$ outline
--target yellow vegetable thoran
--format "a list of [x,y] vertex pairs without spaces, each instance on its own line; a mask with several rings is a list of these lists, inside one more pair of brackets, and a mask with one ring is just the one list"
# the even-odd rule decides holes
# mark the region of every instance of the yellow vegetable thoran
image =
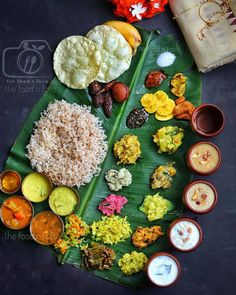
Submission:
[[165,189],[169,189],[171,186],[172,181],[172,177],[176,174],[176,169],[172,166],[176,163],[174,162],[163,165],[162,165],[156,168],[151,178],[151,185],[152,189],[162,188]]
[[118,164],[135,164],[137,160],[140,156],[141,154],[140,143],[137,136],[129,134],[125,135],[118,141],[114,144],[114,149],[113,149],[115,157],[118,159]]
[[126,253],[119,259],[118,264],[118,265],[123,273],[126,275],[131,275],[137,273],[141,271],[144,271],[146,264],[148,260],[145,254],[143,253],[139,253],[135,251],[133,251],[129,254],[130,253]]

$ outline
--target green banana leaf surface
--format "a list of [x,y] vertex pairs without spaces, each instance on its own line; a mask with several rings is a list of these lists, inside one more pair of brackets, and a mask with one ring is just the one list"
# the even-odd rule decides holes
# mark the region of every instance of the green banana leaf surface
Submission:
[[[128,200],[122,211],[121,216],[126,216],[133,231],[139,226],[146,226],[161,225],[165,233],[170,223],[181,215],[183,211],[183,206],[181,198],[183,188],[191,180],[192,175],[185,162],[186,152],[190,145],[196,141],[197,137],[191,130],[189,122],[174,119],[164,122],[157,121],[154,115],[150,113],[149,120],[142,128],[131,130],[126,127],[126,117],[134,107],[141,107],[140,100],[144,93],[155,93],[158,89],[166,91],[171,98],[175,99],[170,90],[169,83],[174,74],[182,71],[188,78],[185,96],[197,107],[201,102],[201,76],[196,68],[191,54],[185,43],[180,42],[172,35],[159,36],[156,32],[149,32],[140,28],[142,43],[133,59],[130,69],[121,76],[118,80],[125,83],[130,87],[131,93],[129,98],[124,104],[114,103],[112,118],[107,119],[101,108],[93,108],[88,90],[73,90],[60,83],[56,78],[51,82],[47,90],[35,106],[27,118],[17,139],[11,150],[5,165],[5,169],[17,170],[23,177],[32,171],[30,164],[26,156],[26,148],[33,130],[35,121],[39,120],[41,112],[47,107],[50,102],[63,99],[69,102],[92,106],[92,113],[100,118],[103,122],[103,126],[106,131],[109,149],[107,156],[101,167],[101,172],[98,177],[94,177],[90,183],[78,189],[81,199],[81,203],[77,213],[85,221],[89,224],[100,219],[102,215],[97,209],[99,202],[111,193],[104,179],[105,170],[123,168],[117,165],[112,152],[114,143],[124,135],[129,134],[137,135],[141,144],[142,154],[136,165],[130,165],[124,166],[132,173],[133,181],[131,185],[123,189],[117,194],[125,196]],[[138,288],[149,284],[144,272],[129,276],[124,275],[120,270],[117,264],[119,258],[125,253],[135,251],[141,252],[131,244],[131,238],[112,247],[116,253],[116,261],[111,270],[102,271],[88,270],[100,277],[107,279],[122,285]],[[152,136],[160,128],[169,125],[176,125],[184,129],[185,133],[182,146],[173,154],[159,154],[157,146],[153,143]],[[174,209],[168,212],[163,219],[149,222],[145,214],[138,210],[145,196],[149,194],[153,195],[158,192],[174,204]],[[174,64],[164,69],[168,77],[161,86],[147,89],[144,84],[145,76],[152,70],[160,69],[156,62],[158,56],[164,51],[169,51],[177,55]],[[168,190],[152,190],[150,184],[150,177],[157,166],[158,166],[175,160],[177,173],[172,182],[172,187]],[[58,263],[67,263],[81,268],[81,253],[79,248],[70,248],[65,255],[58,255]],[[157,251],[170,251],[166,233],[153,244],[142,250],[149,257]],[[49,209],[47,200],[38,204],[34,204],[35,213]],[[13,235],[13,231],[6,229],[1,223],[0,230]],[[29,229],[16,233],[19,237],[23,234],[29,234]],[[7,196],[2,193],[0,197],[1,205]],[[40,246],[30,240],[26,243],[31,243],[35,247]],[[53,248],[45,247],[55,255]]]

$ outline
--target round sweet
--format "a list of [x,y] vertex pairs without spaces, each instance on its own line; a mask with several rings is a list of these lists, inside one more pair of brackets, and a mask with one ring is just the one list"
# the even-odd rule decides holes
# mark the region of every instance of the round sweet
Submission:
[[96,80],[103,83],[107,83],[117,78],[127,70],[130,66],[131,61],[132,57],[132,50],[130,46],[123,36],[116,30],[111,27],[104,25],[98,25],[88,32],[87,36],[85,37],[96,43],[101,53],[102,61],[101,67],[96,78]]
[[90,40],[84,37],[80,36],[71,36],[62,40],[57,47],[54,54],[54,62],[53,66],[57,77],[62,83],[71,88],[78,89],[85,89],[93,81],[94,81],[99,71],[101,64],[101,55],[99,50],[96,44]]

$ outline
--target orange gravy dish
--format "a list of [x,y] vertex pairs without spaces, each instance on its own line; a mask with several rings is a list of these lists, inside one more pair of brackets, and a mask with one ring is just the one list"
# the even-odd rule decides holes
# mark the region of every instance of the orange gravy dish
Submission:
[[51,245],[58,241],[61,237],[63,233],[64,227],[63,222],[59,216],[54,213],[50,211],[45,211],[38,213],[32,220],[30,227],[30,231],[32,236],[34,240],[40,244],[45,245]]
[[33,215],[33,208],[30,202],[24,198],[19,196],[11,196],[4,201],[1,207],[0,212],[1,219],[4,225],[9,228],[12,229],[19,230],[24,228],[28,226],[29,225]]

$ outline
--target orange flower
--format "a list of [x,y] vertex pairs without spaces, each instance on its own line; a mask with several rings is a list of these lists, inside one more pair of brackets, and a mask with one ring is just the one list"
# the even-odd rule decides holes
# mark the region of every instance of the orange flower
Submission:
[[168,0],[148,0],[150,1],[144,0],[109,0],[115,5],[114,14],[117,16],[126,18],[129,23],[139,21],[144,18],[150,18],[154,16],[156,14],[158,14],[164,11],[164,7],[168,2]]

